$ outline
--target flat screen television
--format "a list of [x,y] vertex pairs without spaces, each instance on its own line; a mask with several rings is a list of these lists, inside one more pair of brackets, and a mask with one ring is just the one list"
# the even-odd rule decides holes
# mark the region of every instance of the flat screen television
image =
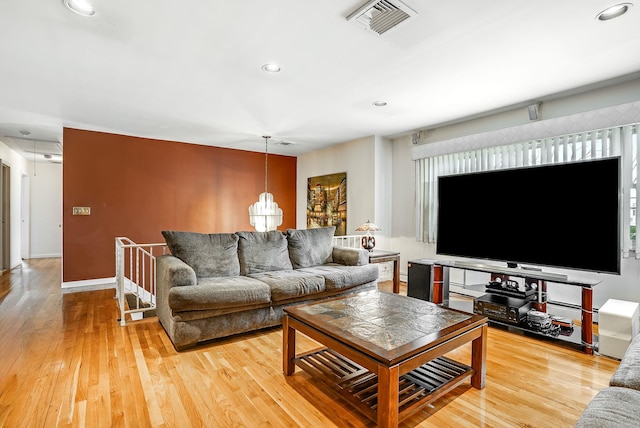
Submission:
[[507,262],[507,266],[514,267],[518,264],[537,265],[603,273],[620,274],[620,157],[613,157],[595,160],[443,176],[438,179],[438,214],[436,248],[437,254]]

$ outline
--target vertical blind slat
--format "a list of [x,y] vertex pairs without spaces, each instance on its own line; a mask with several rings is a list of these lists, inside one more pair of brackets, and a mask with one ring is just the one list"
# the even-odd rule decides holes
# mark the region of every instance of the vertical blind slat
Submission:
[[[636,235],[637,237],[638,223],[638,213],[637,209],[638,191],[640,188],[638,179],[640,176],[640,163],[637,158],[640,154],[640,138],[638,138],[638,126],[636,125],[633,129],[630,127],[626,127],[624,137],[625,141],[629,141],[632,147],[634,163],[632,165],[635,171],[632,175],[635,178],[632,184],[635,191],[635,199],[633,221],[630,222],[630,226],[634,226]],[[636,248],[638,248],[636,243],[634,248],[636,259],[640,259],[640,251]]]
[[[621,155],[622,162],[622,168],[621,175],[622,183],[631,183],[632,171],[632,158],[628,155],[632,153],[631,140],[621,140],[620,128],[614,128],[603,133],[603,140],[605,135],[609,136],[611,143],[612,152]],[[630,231],[630,216],[623,213],[630,212],[630,205],[631,185],[622,184],[622,211],[620,220],[622,225],[621,232],[622,252],[624,257],[628,257],[632,246],[630,233],[626,233],[623,231]]]

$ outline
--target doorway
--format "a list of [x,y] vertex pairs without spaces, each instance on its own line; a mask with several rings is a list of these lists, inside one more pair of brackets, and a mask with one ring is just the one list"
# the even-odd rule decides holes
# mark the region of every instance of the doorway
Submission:
[[10,224],[10,166],[0,160],[1,165],[0,178],[0,217],[1,221],[0,228],[0,269],[3,271],[11,268],[11,262],[10,251],[11,247]]
[[30,181],[29,175],[23,174],[21,178],[21,241],[21,259],[24,260],[28,259],[30,254]]

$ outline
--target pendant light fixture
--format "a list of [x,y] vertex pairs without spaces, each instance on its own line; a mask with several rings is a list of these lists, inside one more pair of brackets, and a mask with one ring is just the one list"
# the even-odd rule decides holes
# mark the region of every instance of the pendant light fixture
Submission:
[[250,223],[258,232],[262,232],[274,230],[282,224],[283,215],[282,210],[274,200],[272,194],[268,192],[267,187],[268,165],[268,147],[267,147],[269,136],[262,136],[265,140],[265,191],[259,195],[258,201],[249,206]]

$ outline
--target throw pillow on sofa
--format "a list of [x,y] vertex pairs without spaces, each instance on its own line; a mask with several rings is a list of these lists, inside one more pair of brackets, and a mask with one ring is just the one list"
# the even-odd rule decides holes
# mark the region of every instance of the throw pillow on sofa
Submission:
[[281,270],[292,270],[292,266],[289,256],[286,237],[281,231],[271,231],[267,232],[235,232],[239,238],[238,247],[238,256],[240,263],[240,269],[241,275],[250,275],[256,273]]
[[240,269],[238,257],[238,235],[231,233],[206,234],[193,232],[171,231],[164,230],[162,234],[172,255],[180,259],[193,268],[197,277],[226,277],[239,275]]
[[286,231],[289,251],[289,256],[294,269],[317,266],[332,262],[333,238],[335,231],[335,226],[308,229],[289,229]]

